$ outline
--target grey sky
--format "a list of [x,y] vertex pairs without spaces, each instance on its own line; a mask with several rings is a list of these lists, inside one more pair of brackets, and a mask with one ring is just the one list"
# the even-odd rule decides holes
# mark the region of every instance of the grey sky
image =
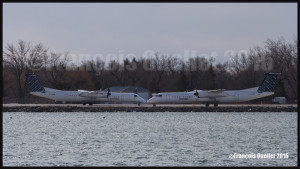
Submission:
[[20,39],[34,43],[40,42],[51,49],[60,52],[67,52],[75,54],[88,54],[92,55],[97,54],[107,55],[109,53],[119,54],[121,50],[124,54],[132,53],[138,56],[143,55],[144,51],[151,50],[162,53],[176,53],[183,54],[185,50],[196,50],[198,55],[205,53],[209,55],[214,54],[218,60],[224,60],[224,51],[233,50],[237,52],[241,50],[247,50],[255,45],[262,45],[267,38],[276,39],[281,36],[290,42],[297,37],[297,3],[25,3],[3,3],[3,44],[12,43],[16,43]]

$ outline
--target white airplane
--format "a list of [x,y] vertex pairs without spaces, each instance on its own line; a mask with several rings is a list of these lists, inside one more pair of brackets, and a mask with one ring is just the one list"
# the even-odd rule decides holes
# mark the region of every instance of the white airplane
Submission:
[[37,74],[26,74],[26,82],[29,87],[30,91],[30,94],[37,96],[42,97],[53,100],[55,100],[55,103],[61,102],[64,103],[83,103],[83,105],[87,104],[91,105],[94,103],[102,102],[125,103],[136,103],[140,106],[140,103],[146,103],[146,100],[145,100],[137,94],[135,93],[125,93],[111,92],[108,87],[107,91],[100,90],[96,91],[88,91],[84,90],[72,91],[66,91],[43,87],[43,86],[39,80]]
[[152,106],[156,106],[156,104],[171,103],[205,103],[207,107],[211,104],[214,104],[215,107],[218,106],[218,103],[242,102],[248,101],[272,95],[274,94],[274,89],[276,84],[277,76],[281,73],[265,73],[265,77],[263,81],[260,86],[252,88],[241,90],[224,90],[226,89],[209,90],[205,91],[201,90],[197,90],[189,92],[167,92],[159,93],[155,95],[146,102],[154,105]]

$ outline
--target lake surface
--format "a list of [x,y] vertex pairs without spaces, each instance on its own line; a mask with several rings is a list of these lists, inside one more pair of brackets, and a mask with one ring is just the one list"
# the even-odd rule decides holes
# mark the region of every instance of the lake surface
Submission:
[[297,112],[258,112],[250,113],[242,112],[226,113],[184,112],[101,112],[95,113],[87,112],[45,113],[15,112],[3,112],[3,166],[297,166],[298,153],[297,138]]

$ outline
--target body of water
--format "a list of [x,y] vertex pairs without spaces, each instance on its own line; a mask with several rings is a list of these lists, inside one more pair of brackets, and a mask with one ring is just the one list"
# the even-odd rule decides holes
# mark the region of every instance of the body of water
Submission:
[[297,146],[297,112],[256,112],[252,113],[240,112],[227,113],[185,112],[103,112],[93,113],[89,112],[43,113],[17,112],[3,112],[3,166],[297,166],[298,161]]

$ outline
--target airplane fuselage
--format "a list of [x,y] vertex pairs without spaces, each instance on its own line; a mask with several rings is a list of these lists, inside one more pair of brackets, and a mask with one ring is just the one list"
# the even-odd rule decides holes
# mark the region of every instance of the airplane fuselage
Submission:
[[200,90],[197,90],[198,94],[198,96],[195,95],[195,92],[173,92],[159,93],[147,101],[147,103],[154,104],[159,103],[157,104],[172,103],[224,103],[239,102],[243,102],[256,99],[274,94],[274,92],[263,92],[261,93],[257,92],[257,86],[256,88],[252,88],[243,90],[229,90],[225,91],[220,94],[216,95],[209,94],[209,92]]
[[49,88],[45,88],[45,92],[31,92],[29,93],[36,96],[43,97],[49,99],[54,100],[57,102],[70,103],[68,102],[77,103],[86,103],[105,102],[114,102],[119,103],[123,102],[130,103],[144,103],[145,101],[139,96],[134,93],[117,93],[111,92],[109,96],[110,97],[83,97],[79,95],[82,94],[78,91],[66,91],[53,89]]

